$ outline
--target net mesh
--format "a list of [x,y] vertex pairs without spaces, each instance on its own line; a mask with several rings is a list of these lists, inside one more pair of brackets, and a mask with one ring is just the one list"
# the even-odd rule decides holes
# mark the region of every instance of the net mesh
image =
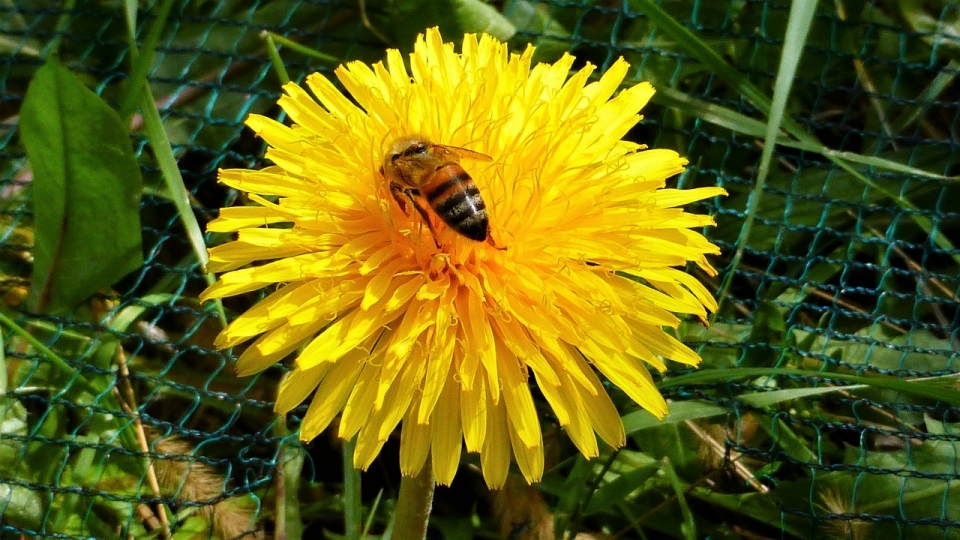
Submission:
[[[0,538],[39,536],[65,538],[143,536],[158,529],[153,511],[159,501],[179,513],[178,531],[234,537],[256,529],[273,511],[260,506],[276,486],[283,448],[295,439],[296,415],[288,426],[271,412],[280,367],[258,377],[235,378],[230,355],[211,349],[219,324],[216,313],[195,299],[206,285],[136,115],[133,136],[147,185],[142,204],[145,265],[92,302],[84,316],[54,317],[21,311],[30,271],[31,171],[17,134],[19,109],[29,80],[51,43],[59,40],[60,58],[113,106],[118,106],[129,65],[123,8],[119,2],[81,2],[71,8],[51,8],[46,1],[0,2],[0,249],[4,302],[21,327],[71,365],[75,375],[67,376],[22,337],[4,328],[7,397],[0,405]],[[778,147],[748,235],[744,229],[763,138],[724,122],[723,111],[764,119],[740,92],[651,22],[635,2],[576,1],[509,1],[496,5],[517,30],[510,43],[533,42],[547,61],[566,50],[603,68],[622,55],[636,68],[634,80],[651,80],[661,91],[629,138],[680,151],[692,160],[680,186],[721,185],[731,194],[693,209],[714,215],[719,225],[704,233],[722,248],[721,277],[734,271],[726,307],[710,330],[689,325],[685,339],[716,367],[793,367],[882,378],[931,377],[956,372],[960,339],[960,272],[958,182],[863,166],[846,170],[811,148]],[[774,524],[785,537],[807,537],[827,531],[832,537],[960,537],[959,412],[935,402],[876,388],[823,394],[771,405],[741,397],[772,389],[768,378],[720,386],[671,388],[667,398],[722,407],[702,429],[721,445],[716,469],[726,471],[727,488],[697,484],[710,460],[678,468],[700,513],[734,509],[744,522]],[[822,3],[800,64],[787,114],[833,150],[886,159],[939,175],[960,174],[960,87],[960,6],[946,2],[890,2]],[[250,112],[277,116],[278,84],[258,33],[267,29],[339,59],[379,60],[385,46],[362,24],[357,2],[221,1],[175,2],[148,78],[201,226],[237,195],[215,182],[218,167],[264,167],[262,145],[241,124]],[[772,93],[790,5],[756,0],[664,1],[662,7],[732,64],[753,84]],[[649,429],[637,443],[647,452],[667,454],[668,441],[698,439],[695,432],[667,424]],[[333,67],[284,52],[284,62],[293,80]],[[320,481],[341,465],[328,454],[312,452],[314,477]],[[137,36],[143,41],[156,18],[156,5],[140,5]],[[822,380],[786,376],[776,389],[816,388]],[[367,2],[374,25],[391,15],[378,3]],[[236,522],[210,532],[210,511]],[[245,297],[225,306],[232,314],[250,303]],[[744,248],[740,264],[733,269],[731,253]],[[155,481],[144,464],[153,457]]]

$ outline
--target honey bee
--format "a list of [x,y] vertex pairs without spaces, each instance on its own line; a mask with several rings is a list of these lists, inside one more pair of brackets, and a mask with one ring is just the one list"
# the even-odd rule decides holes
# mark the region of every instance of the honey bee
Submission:
[[479,161],[493,161],[490,156],[464,148],[435,144],[420,136],[407,136],[392,143],[384,156],[380,171],[389,183],[391,194],[401,208],[406,209],[405,200],[409,200],[421,216],[433,235],[435,244],[440,247],[438,236],[432,225],[426,210],[417,199],[422,196],[440,219],[458,234],[478,242],[488,241],[496,247],[490,235],[488,214],[479,190],[471,177],[458,162],[463,158]]

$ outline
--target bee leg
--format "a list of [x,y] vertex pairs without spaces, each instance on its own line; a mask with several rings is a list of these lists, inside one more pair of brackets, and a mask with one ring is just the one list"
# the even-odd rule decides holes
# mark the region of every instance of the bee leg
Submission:
[[400,208],[403,213],[409,215],[409,214],[405,197],[405,189],[397,183],[391,182],[389,188],[390,186],[390,191],[393,198]]
[[505,251],[507,250],[507,247],[502,247],[498,245],[497,244],[493,238],[488,232],[486,241],[493,247],[498,250]]
[[405,196],[410,202],[421,216],[423,221],[427,226],[430,231],[437,249],[441,248],[436,232],[433,227],[428,214],[424,208],[415,200],[415,195],[419,195],[419,191],[404,187],[396,183],[391,183],[390,186],[391,193],[394,198],[403,211],[406,212],[406,204],[403,197]]
[[438,249],[441,249],[441,244],[439,243],[438,236],[431,222],[428,214],[424,208],[417,202],[412,193],[411,194],[408,190],[407,195],[409,199],[421,216],[423,221],[427,226],[431,234],[435,244]]

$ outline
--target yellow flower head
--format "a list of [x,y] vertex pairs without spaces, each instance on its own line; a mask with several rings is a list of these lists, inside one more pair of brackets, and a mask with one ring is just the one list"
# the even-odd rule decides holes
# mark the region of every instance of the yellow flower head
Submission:
[[[690,260],[713,275],[705,256],[719,250],[693,229],[714,224],[710,217],[685,213],[679,206],[723,193],[722,189],[665,190],[665,179],[682,171],[686,161],[671,150],[651,150],[620,139],[641,119],[637,114],[655,92],[648,83],[617,91],[629,67],[621,58],[599,80],[588,84],[593,65],[569,75],[574,57],[531,67],[532,47],[518,55],[490,36],[465,35],[460,54],[433,29],[418,38],[407,68],[399,51],[387,51],[386,65],[351,62],[334,72],[353,100],[318,72],[305,80],[315,99],[297,84],[287,84],[279,103],[294,123],[291,127],[254,114],[245,123],[270,144],[266,157],[276,165],[259,171],[222,170],[219,181],[247,193],[259,206],[225,208],[207,230],[239,232],[237,240],[211,249],[209,271],[224,272],[202,299],[227,297],[271,286],[277,290],[227,326],[215,345],[231,348],[260,335],[241,355],[236,366],[241,376],[260,372],[298,349],[296,364],[281,385],[275,409],[283,415],[314,394],[301,426],[300,439],[313,440],[340,413],[339,437],[358,437],[354,465],[367,468],[401,420],[401,470],[408,475],[419,473],[429,455],[438,483],[449,484],[457,471],[462,445],[479,454],[485,480],[492,488],[504,485],[512,455],[528,482],[540,480],[544,464],[541,430],[530,389],[531,375],[574,444],[587,458],[599,455],[596,436],[615,448],[626,442],[622,423],[594,368],[655,416],[668,412],[646,366],[665,370],[664,359],[697,365],[698,355],[662,330],[680,324],[674,312],[705,317],[717,304],[707,290],[681,268]],[[444,173],[447,186],[397,185],[396,159],[408,170],[427,152],[435,159],[419,179],[426,185]],[[478,223],[483,200],[490,236],[478,242],[446,225],[437,212]],[[403,155],[405,137],[425,143]],[[475,194],[457,167],[471,177],[481,196]],[[439,206],[445,199],[478,204]],[[272,261],[241,269],[253,261]]]

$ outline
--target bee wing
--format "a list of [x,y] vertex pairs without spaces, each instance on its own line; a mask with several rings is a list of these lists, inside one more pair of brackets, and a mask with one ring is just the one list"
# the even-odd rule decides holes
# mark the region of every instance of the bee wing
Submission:
[[451,146],[435,145],[437,147],[445,153],[452,154],[458,158],[478,161],[489,162],[493,160],[491,156],[464,148]]

